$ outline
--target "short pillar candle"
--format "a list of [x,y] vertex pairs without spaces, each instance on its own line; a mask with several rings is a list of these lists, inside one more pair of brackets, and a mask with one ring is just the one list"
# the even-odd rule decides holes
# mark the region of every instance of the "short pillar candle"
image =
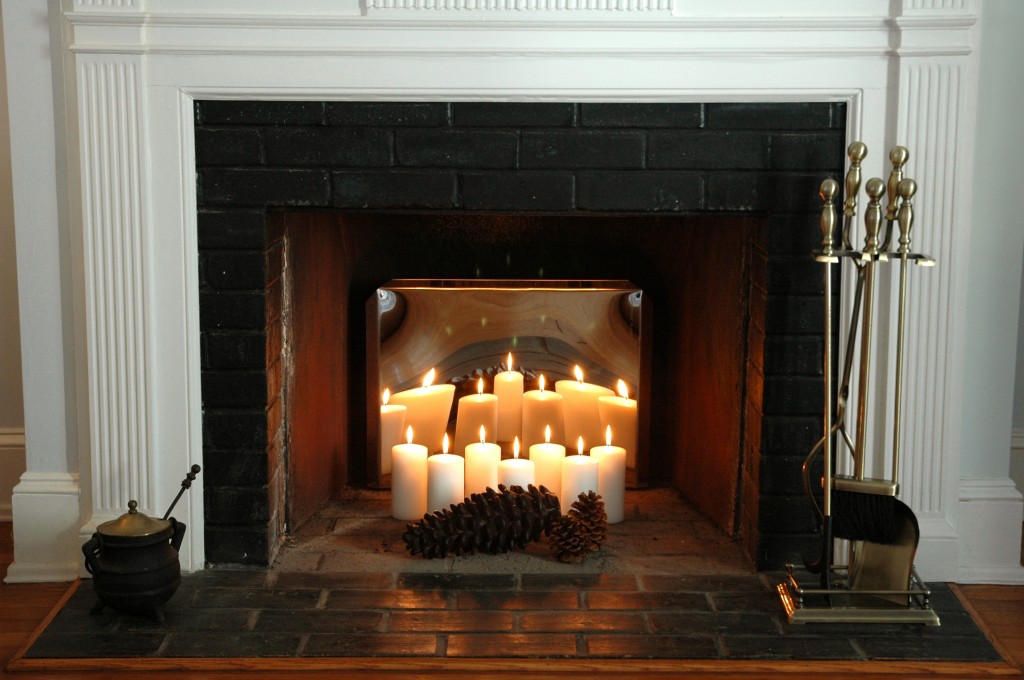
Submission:
[[425,446],[412,443],[414,435],[411,426],[407,428],[407,443],[395,445],[392,450],[391,507],[392,518],[403,520],[420,520],[427,511],[427,462],[428,452]]
[[507,359],[506,370],[497,374],[494,379],[493,392],[497,399],[498,404],[497,425],[495,440],[499,442],[511,442],[516,436],[521,436],[524,388],[524,377],[522,373],[512,369],[512,356],[510,352]]
[[440,441],[447,427],[453,401],[455,387],[451,384],[432,385],[436,372],[432,368],[425,378],[422,386],[393,394],[391,398],[392,403],[406,406],[406,424],[413,427],[417,442],[433,448]]
[[611,427],[615,435],[615,442],[626,450],[626,466],[630,469],[636,469],[637,445],[637,401],[628,397],[628,388],[623,380],[619,380],[617,387],[619,396],[602,396],[598,398],[598,405],[601,423],[604,428]]
[[547,427],[545,435],[545,442],[530,446],[529,453],[529,458],[535,465],[535,485],[545,487],[556,496],[561,496],[562,465],[566,451],[563,445],[550,442],[550,427]]
[[561,510],[563,514],[567,513],[580,494],[585,494],[591,491],[598,492],[598,465],[596,460],[583,454],[583,441],[581,436],[578,440],[578,454],[565,457],[562,463],[562,495],[560,496]]
[[525,489],[530,485],[535,483],[535,466],[533,461],[519,458],[520,446],[519,438],[515,438],[513,444],[514,458],[503,460],[499,463],[499,484],[509,488],[513,486],[520,486]]
[[539,378],[539,389],[526,392],[523,398],[523,409],[522,442],[527,451],[533,444],[545,442],[545,427],[551,427],[551,440],[557,443],[565,443],[563,397],[555,392],[545,390],[545,379],[542,374]]
[[612,445],[612,432],[610,425],[606,430],[606,445],[592,447],[590,451],[590,457],[597,461],[598,471],[598,484],[597,493],[603,497],[608,524],[621,523],[624,519],[624,508],[626,457],[626,449]]
[[577,380],[560,380],[555,383],[556,392],[563,397],[565,436],[570,439],[581,436],[587,444],[592,445],[601,441],[602,433],[600,414],[598,408],[598,398],[602,396],[613,396],[614,392],[610,389],[594,384],[583,382],[583,373],[578,365],[573,369]]
[[389,404],[390,392],[386,387],[383,393],[382,404],[380,411],[379,444],[379,457],[380,472],[383,476],[392,472],[392,448],[402,442],[402,435],[405,427],[406,407],[402,405]]
[[498,482],[498,468],[501,458],[501,449],[498,444],[486,442],[486,431],[480,427],[480,442],[469,444],[465,450],[465,492],[466,496],[476,493],[483,493],[488,487],[497,490]]
[[458,402],[454,452],[459,455],[463,454],[468,446],[477,440],[477,434],[482,426],[493,435],[497,432],[498,404],[498,397],[493,394],[483,394],[483,378],[477,381],[477,394],[460,398]]
[[427,460],[427,512],[432,513],[460,503],[465,499],[464,481],[465,477],[464,461],[462,457],[448,453],[448,438],[445,434],[441,453],[430,456]]

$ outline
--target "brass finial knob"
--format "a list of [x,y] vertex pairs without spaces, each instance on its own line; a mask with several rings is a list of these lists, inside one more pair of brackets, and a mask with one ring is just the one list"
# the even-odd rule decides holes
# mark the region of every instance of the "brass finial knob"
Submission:
[[828,177],[820,184],[819,195],[824,203],[820,218],[820,224],[823,238],[821,246],[822,257],[830,258],[833,256],[833,246],[834,234],[837,218],[834,200],[839,188],[838,182]]
[[137,510],[138,504],[136,500],[131,500],[128,502],[129,514],[136,514]]
[[903,168],[909,158],[909,152],[907,148],[902,146],[894,146],[890,151],[889,158],[892,165],[892,169],[888,181],[887,191],[889,199],[887,204],[886,215],[886,220],[891,220],[895,219],[897,208],[898,197],[897,190],[899,183],[903,178]]
[[910,252],[911,232],[914,216],[913,211],[912,198],[916,194],[917,188],[916,182],[912,179],[908,178],[902,180],[898,186],[898,193],[902,201],[899,208],[897,218],[900,234],[899,245],[900,243],[899,252],[903,254]]
[[856,214],[857,195],[859,191],[861,182],[861,164],[867,153],[867,146],[861,142],[852,142],[848,148],[848,154],[851,164],[845,179],[845,190],[844,217],[852,217]]
[[880,201],[885,192],[886,184],[879,178],[872,178],[867,181],[865,188],[869,201],[868,205],[865,211],[865,226],[866,230],[864,256],[874,256],[878,254],[879,238],[881,223],[881,208]]

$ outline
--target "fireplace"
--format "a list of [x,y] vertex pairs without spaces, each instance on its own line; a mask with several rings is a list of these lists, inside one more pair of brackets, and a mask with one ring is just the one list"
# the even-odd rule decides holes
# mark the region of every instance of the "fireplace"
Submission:
[[[840,177],[844,160],[845,107],[839,103],[655,104],[208,102],[196,103],[203,369],[206,553],[212,563],[268,563],[281,537],[345,484],[368,484],[366,427],[366,391],[364,302],[389,278],[534,278],[633,281],[652,299],[653,340],[644,395],[658,395],[650,413],[642,483],[674,485],[726,533],[744,539],[751,559],[763,567],[777,566],[811,548],[816,526],[799,489],[799,466],[820,427],[820,281],[806,255],[817,240],[816,186],[825,176]],[[309,357],[282,358],[281,336],[309,331]],[[296,330],[281,332],[287,308],[295,310]],[[291,383],[294,403],[282,398]]]

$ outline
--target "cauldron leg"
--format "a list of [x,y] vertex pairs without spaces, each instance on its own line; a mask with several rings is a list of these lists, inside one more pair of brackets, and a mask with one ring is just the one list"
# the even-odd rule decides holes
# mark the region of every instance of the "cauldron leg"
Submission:
[[165,621],[165,614],[162,605],[154,605],[152,609],[152,614],[157,622],[162,623]]
[[105,606],[105,605],[102,601],[98,601],[92,608],[89,613],[91,615],[95,615],[101,613]]

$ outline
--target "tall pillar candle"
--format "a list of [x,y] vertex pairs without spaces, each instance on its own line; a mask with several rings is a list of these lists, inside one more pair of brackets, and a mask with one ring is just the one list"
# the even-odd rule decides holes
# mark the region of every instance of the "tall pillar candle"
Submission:
[[565,446],[550,442],[550,428],[547,428],[545,442],[531,445],[529,449],[529,459],[535,464],[535,486],[545,486],[552,494],[560,497],[561,491],[562,464],[565,457]]
[[636,400],[628,398],[628,391],[624,381],[618,380],[618,387],[619,396],[603,396],[598,398],[598,406],[602,428],[611,427],[615,437],[615,444],[626,450],[626,466],[630,469],[636,469],[638,420],[637,413],[637,404]]
[[598,473],[598,484],[597,493],[603,497],[608,524],[621,523],[624,519],[624,506],[626,459],[626,450],[619,446],[612,445],[611,428],[606,429],[606,445],[596,446],[590,449],[590,457],[597,461]]
[[602,432],[600,416],[598,408],[598,398],[602,396],[613,396],[614,392],[606,387],[584,382],[582,371],[577,365],[575,369],[576,380],[561,380],[556,382],[556,392],[564,398],[564,422],[565,434],[570,440],[582,436],[586,445],[592,445],[602,440]]
[[498,467],[501,460],[501,450],[500,445],[486,442],[486,433],[482,427],[479,442],[469,444],[465,450],[465,493],[467,497],[474,493],[483,493],[488,487],[497,490],[498,484]]
[[530,485],[535,483],[535,465],[532,461],[519,458],[520,446],[518,437],[514,441],[514,458],[500,461],[498,470],[499,484],[509,487],[518,485],[525,489]]
[[498,402],[496,441],[501,442],[509,442],[518,436],[522,437],[524,381],[523,373],[512,370],[512,356],[510,352],[507,361],[507,370],[499,373],[495,376],[493,390]]
[[432,513],[460,503],[465,499],[465,475],[464,458],[448,453],[448,438],[445,434],[442,453],[429,456],[427,460],[427,512]]
[[493,394],[483,394],[483,379],[478,379],[477,394],[460,398],[458,402],[454,452],[458,455],[462,455],[468,445],[476,441],[478,432],[482,426],[493,435],[497,432],[498,402],[498,397]]
[[423,386],[396,393],[391,398],[392,403],[406,406],[406,425],[413,427],[417,443],[428,446],[430,451],[435,451],[437,446],[446,430],[454,398],[454,385],[448,384],[432,385],[435,373],[432,368],[424,380]]
[[392,450],[391,507],[392,518],[404,520],[420,520],[427,511],[427,464],[428,452],[425,446],[412,443],[414,435],[410,426],[407,430],[407,443],[395,445]]
[[560,498],[562,514],[567,513],[573,503],[581,493],[585,494],[590,491],[598,492],[598,466],[597,461],[588,456],[582,454],[583,443],[581,436],[578,441],[578,454],[565,457],[562,463],[562,476],[561,485],[562,494]]
[[565,439],[563,401],[563,397],[555,392],[544,390],[545,383],[544,376],[540,376],[540,389],[526,392],[523,398],[523,413],[522,442],[527,451],[533,444],[545,442],[545,427],[551,427],[551,442],[564,443]]
[[379,456],[380,472],[383,476],[392,472],[392,448],[402,442],[402,435],[405,428],[406,406],[402,405],[389,404],[390,393],[388,389],[384,389],[382,404],[380,411],[379,444]]

